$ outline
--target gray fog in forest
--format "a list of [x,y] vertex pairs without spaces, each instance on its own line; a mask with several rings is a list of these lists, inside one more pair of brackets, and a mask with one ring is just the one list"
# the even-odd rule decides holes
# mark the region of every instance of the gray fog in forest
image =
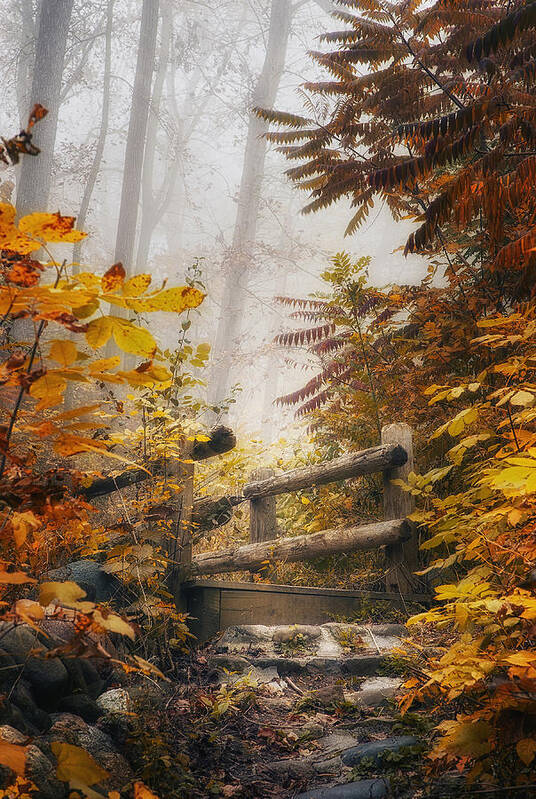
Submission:
[[[195,275],[206,285],[207,299],[193,316],[192,339],[211,344],[212,358],[207,381],[207,400],[214,405],[234,396],[229,412],[233,424],[269,441],[281,435],[293,414],[274,405],[275,398],[296,388],[304,378],[285,363],[286,353],[272,343],[275,335],[289,326],[288,313],[273,300],[277,296],[303,297],[321,288],[320,274],[333,254],[344,249],[354,256],[371,255],[370,280],[377,285],[418,281],[425,267],[397,250],[405,235],[383,206],[375,206],[366,224],[350,238],[343,238],[349,211],[342,203],[310,216],[299,215],[305,200],[285,177],[286,161],[263,136],[269,125],[252,112],[255,107],[290,109],[300,114],[310,101],[300,84],[321,74],[307,53],[318,48],[318,36],[327,25],[330,0],[8,0],[2,0],[2,131],[24,127],[32,104],[41,102],[50,112],[36,129],[35,142],[41,149],[40,158],[24,158],[15,178],[0,183],[1,200],[15,203],[19,214],[45,209],[78,216],[78,226],[91,235],[74,249],[73,261],[100,273],[119,260],[129,273],[150,271],[154,283],[175,285]],[[174,348],[181,331],[165,316],[152,327],[162,347]]]

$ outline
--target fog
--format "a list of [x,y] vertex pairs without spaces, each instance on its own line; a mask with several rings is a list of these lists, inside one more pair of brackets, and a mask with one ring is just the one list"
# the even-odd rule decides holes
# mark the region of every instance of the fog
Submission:
[[[273,97],[274,107],[308,115],[310,100],[301,87],[304,81],[320,79],[321,71],[308,52],[321,47],[317,37],[333,23],[328,19],[329,2],[310,0],[211,0],[207,2],[168,0],[118,0],[114,2],[69,0],[2,0],[2,74],[1,131],[5,133],[23,127],[33,102],[56,103],[35,140],[41,146],[51,143],[53,157],[43,189],[33,172],[25,177],[18,166],[15,186],[10,178],[0,185],[3,200],[20,203],[25,190],[33,210],[51,210],[78,216],[86,200],[87,210],[82,227],[91,234],[78,253],[82,267],[103,271],[120,258],[129,272],[151,272],[154,283],[182,284],[196,263],[207,291],[207,300],[193,316],[192,338],[212,344],[213,362],[206,374],[209,401],[220,403],[236,383],[242,388],[229,412],[232,425],[269,441],[294,429],[293,412],[280,409],[272,401],[303,383],[304,374],[289,367],[273,340],[275,333],[293,326],[284,307],[273,301],[276,295],[304,297],[322,288],[320,275],[332,254],[343,249],[356,256],[371,255],[370,280],[375,285],[418,282],[426,266],[421,258],[404,258],[401,250],[409,225],[394,222],[386,208],[376,204],[364,225],[350,238],[343,235],[351,212],[344,202],[308,216],[300,213],[307,198],[286,179],[287,159],[260,137],[268,127],[251,112],[253,106]],[[162,347],[175,347],[179,333],[177,322],[163,316],[152,328]],[[46,75],[51,56],[45,50],[62,51],[60,18],[66,25],[65,58]],[[39,33],[41,7],[53,16],[47,43]],[[49,129],[56,111],[58,129]],[[38,89],[44,75],[47,86]]]

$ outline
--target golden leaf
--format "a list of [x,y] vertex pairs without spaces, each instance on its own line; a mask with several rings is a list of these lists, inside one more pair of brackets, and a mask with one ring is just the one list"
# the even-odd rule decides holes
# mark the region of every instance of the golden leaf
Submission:
[[140,274],[132,277],[124,283],[122,291],[125,296],[132,297],[138,297],[145,292],[151,283],[151,275],[147,274]]
[[0,763],[4,766],[6,766],[17,774],[23,775],[25,770],[26,760],[26,747],[0,740]]
[[159,797],[146,786],[141,782],[136,782],[134,785],[134,799],[159,799]]
[[112,317],[104,316],[90,322],[86,334],[86,340],[93,349],[96,349],[101,347],[108,342],[112,333],[113,326]]
[[15,543],[18,549],[24,544],[30,531],[38,529],[41,525],[40,520],[30,511],[19,513],[14,513],[11,518],[11,522]]
[[62,403],[63,395],[67,385],[66,381],[61,375],[54,371],[50,371],[31,384],[29,391],[30,395],[39,401],[36,407],[38,411]]
[[75,782],[82,785],[92,785],[108,779],[109,773],[101,767],[87,751],[79,747],[69,744],[55,741],[51,743],[51,748],[58,761],[56,774],[59,780],[67,782]]
[[113,328],[113,337],[118,347],[125,352],[151,359],[154,355],[157,347],[155,339],[150,332],[118,317],[108,317],[112,320]]
[[139,312],[145,311],[150,312],[162,311],[169,312],[180,313],[188,309],[192,309],[198,307],[204,299],[205,295],[197,289],[187,286],[165,289],[149,297],[141,299],[130,299],[126,298],[124,303],[127,307]]
[[78,609],[86,613],[95,607],[94,603],[86,601],[80,602],[81,599],[86,596],[86,592],[73,581],[67,581],[63,582],[52,581],[40,584],[40,590],[39,601],[42,606],[46,607],[56,600],[64,606]]
[[113,613],[109,614],[105,617],[98,609],[93,612],[93,618],[95,622],[108,631],[120,634],[125,635],[134,640],[135,636],[132,626],[118,615]]
[[35,583],[38,581],[22,572],[13,572],[9,573],[5,571],[0,571],[0,584],[7,584],[18,585],[26,583]]
[[33,213],[22,218],[19,223],[19,230],[23,233],[40,239],[46,242],[61,243],[75,243],[80,241],[85,238],[87,234],[81,231],[74,230],[75,217],[63,216],[58,213]]
[[77,359],[77,349],[75,344],[69,340],[54,340],[51,344],[49,356],[63,366],[69,366]]

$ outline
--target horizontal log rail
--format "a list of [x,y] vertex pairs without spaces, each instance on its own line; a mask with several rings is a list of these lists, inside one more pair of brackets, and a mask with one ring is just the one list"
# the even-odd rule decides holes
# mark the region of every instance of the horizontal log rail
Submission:
[[[77,493],[87,499],[91,499],[109,494],[126,487],[141,483],[163,472],[165,463],[163,458],[150,463],[152,473],[140,468],[127,470],[115,476],[94,480],[92,484],[88,487],[80,489]],[[234,432],[225,426],[219,426],[210,431],[208,441],[195,441],[192,450],[192,460],[201,461],[219,454],[223,454],[233,449],[236,445],[236,438]]]
[[193,558],[189,574],[190,578],[202,575],[246,570],[257,571],[268,562],[276,561],[295,562],[342,552],[351,552],[361,550],[373,550],[382,546],[391,545],[410,539],[412,531],[411,524],[403,519],[397,519],[348,528],[328,530],[310,534],[276,539],[269,541],[248,544],[212,552],[201,553]]
[[263,480],[251,483],[245,486],[243,490],[244,497],[251,499],[292,492],[320,485],[356,477],[367,474],[380,472],[404,465],[407,460],[407,454],[403,447],[395,444],[388,444],[374,447],[354,453],[347,454],[327,462],[297,469]]

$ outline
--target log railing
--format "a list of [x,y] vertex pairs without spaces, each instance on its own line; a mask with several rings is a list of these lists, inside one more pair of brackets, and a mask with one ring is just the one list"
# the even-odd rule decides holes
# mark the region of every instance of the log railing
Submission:
[[[242,571],[257,571],[264,565],[278,561],[293,562],[307,560],[332,554],[385,548],[387,559],[386,590],[408,596],[415,590],[414,573],[417,567],[418,546],[413,525],[407,519],[413,509],[412,496],[391,482],[396,478],[405,478],[413,468],[413,447],[411,430],[407,424],[392,424],[383,428],[381,445],[358,452],[347,454],[327,462],[278,474],[266,469],[254,473],[252,481],[243,487],[242,493],[194,502],[193,519],[198,528],[205,529],[218,526],[231,518],[234,507],[247,500],[250,504],[250,544],[195,555],[192,559],[190,573],[192,577]],[[383,473],[384,500],[383,504],[384,520],[365,525],[289,537],[278,537],[275,500],[277,495],[353,478],[372,473]]]
[[[194,445],[188,459],[189,464],[178,477],[185,485],[180,508],[171,509],[173,545],[168,548],[172,564],[170,585],[179,606],[183,606],[182,589],[186,581],[194,577],[240,571],[257,571],[264,565],[278,561],[293,562],[307,560],[332,554],[385,548],[387,563],[385,582],[388,594],[397,593],[408,597],[415,591],[418,545],[414,527],[407,519],[414,507],[412,496],[391,482],[396,478],[405,479],[413,467],[412,432],[408,425],[398,423],[383,427],[380,445],[359,452],[347,454],[327,462],[276,474],[272,470],[262,469],[253,473],[251,482],[245,485],[241,493],[215,498],[193,498],[193,462],[230,450],[235,446],[234,434],[227,428],[218,428],[211,433],[211,440],[200,446]],[[371,473],[383,473],[383,520],[360,526],[322,531],[305,535],[278,537],[275,496],[316,486],[354,478]],[[192,556],[192,538],[203,530],[209,530],[229,521],[236,506],[246,501],[250,506],[250,543]],[[147,479],[147,472],[133,470],[116,477],[96,481],[82,493],[88,498],[92,498]]]

